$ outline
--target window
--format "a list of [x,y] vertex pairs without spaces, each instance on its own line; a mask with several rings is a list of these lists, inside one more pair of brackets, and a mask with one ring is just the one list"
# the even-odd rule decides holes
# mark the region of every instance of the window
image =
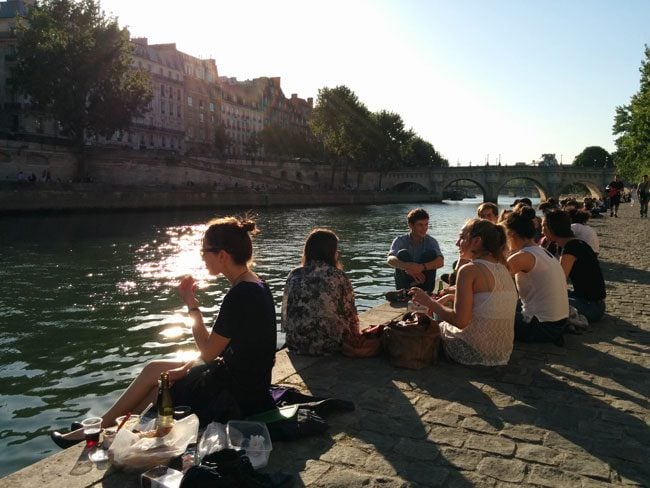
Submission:
[[189,107],[193,106],[193,101],[191,96],[188,96],[187,99],[187,103]]
[[177,106],[177,114],[178,118],[181,118],[181,107],[179,103]]
[[173,108],[174,106],[172,102],[169,102],[169,113],[170,115],[174,115]]
[[199,119],[202,124],[204,121],[204,114],[202,113],[199,114]]
[[164,84],[161,84],[160,87],[160,93],[163,98],[165,95],[165,88]]
[[160,105],[161,113],[164,114],[165,112],[165,102],[161,100]]
[[210,102],[209,104],[209,108],[211,112],[214,112],[215,110],[215,106],[214,102]]

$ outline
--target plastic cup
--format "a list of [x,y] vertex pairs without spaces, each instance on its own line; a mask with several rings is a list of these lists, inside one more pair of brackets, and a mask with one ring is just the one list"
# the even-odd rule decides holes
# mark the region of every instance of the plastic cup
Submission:
[[95,448],[99,442],[99,438],[101,431],[102,418],[98,417],[92,417],[85,419],[81,422],[86,442],[86,448],[91,449]]

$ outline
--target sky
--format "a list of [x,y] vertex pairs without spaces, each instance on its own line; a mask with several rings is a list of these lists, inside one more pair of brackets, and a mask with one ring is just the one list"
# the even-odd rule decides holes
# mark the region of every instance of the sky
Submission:
[[638,90],[645,43],[650,45],[650,0],[330,0],[326,2],[283,0],[182,0],[101,0],[102,8],[130,30],[132,37],[147,37],[150,43],[176,43],[179,50],[198,57],[215,59],[219,74],[244,80],[262,76],[280,76],[284,94],[317,99],[319,88],[347,85],[371,111],[387,110],[400,114],[406,126],[431,143],[453,165],[530,162],[547,153],[555,153],[558,160],[568,165],[586,146],[600,146],[611,152],[615,150],[612,128],[616,106],[625,105]]

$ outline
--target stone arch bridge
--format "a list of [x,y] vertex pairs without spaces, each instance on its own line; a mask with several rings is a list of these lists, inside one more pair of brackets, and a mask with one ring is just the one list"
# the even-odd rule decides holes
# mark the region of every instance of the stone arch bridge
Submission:
[[381,188],[387,190],[396,189],[408,184],[414,184],[422,186],[432,195],[435,200],[443,200],[443,190],[456,181],[466,180],[474,183],[483,191],[484,201],[497,202],[499,191],[510,181],[514,179],[524,179],[530,181],[538,190],[542,201],[551,197],[557,199],[564,189],[570,185],[578,183],[584,185],[590,192],[593,197],[602,197],[606,186],[612,181],[615,173],[613,168],[596,169],[580,168],[568,165],[546,166],[489,166],[451,167],[427,170],[395,171],[386,173],[382,179]]

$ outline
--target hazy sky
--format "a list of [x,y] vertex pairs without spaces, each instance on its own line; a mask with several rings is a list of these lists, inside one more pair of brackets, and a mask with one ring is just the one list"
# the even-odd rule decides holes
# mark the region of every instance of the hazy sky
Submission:
[[319,88],[346,84],[372,112],[384,109],[400,113],[407,126],[432,143],[451,164],[483,163],[488,157],[492,164],[500,157],[503,164],[536,159],[543,153],[554,153],[567,164],[587,146],[598,145],[613,152],[614,139],[611,133],[615,106],[626,104],[639,87],[639,71],[645,44],[650,44],[650,0],[330,0],[326,2],[279,0],[182,0],[101,0],[104,10],[117,16],[121,24],[129,27],[133,36],[148,37],[151,43],[176,42],[178,49],[195,56],[215,58],[220,75],[245,79],[263,76],[280,76],[286,97],[295,92],[302,98],[316,97]]

